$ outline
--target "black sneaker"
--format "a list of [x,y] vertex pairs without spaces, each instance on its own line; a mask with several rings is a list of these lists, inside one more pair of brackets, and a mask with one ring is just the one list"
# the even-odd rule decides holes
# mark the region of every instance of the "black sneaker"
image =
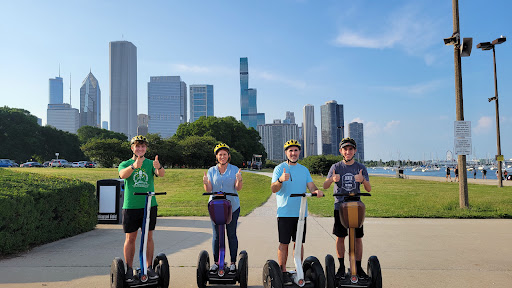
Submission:
[[283,272],[283,283],[281,284],[285,285],[289,285],[293,283],[292,279],[291,278],[289,273],[287,272]]
[[158,279],[159,277],[157,273],[150,267],[148,267],[147,270],[147,275],[150,280]]
[[357,275],[359,279],[366,280],[370,279],[369,278],[369,276],[365,273],[363,269],[361,268],[362,269],[358,269]]
[[128,283],[132,283],[134,281],[133,274],[133,269],[130,267],[128,267],[125,274],[125,282]]
[[341,268],[340,266],[335,276],[335,278],[344,280],[346,276],[345,272],[345,268],[343,265]]

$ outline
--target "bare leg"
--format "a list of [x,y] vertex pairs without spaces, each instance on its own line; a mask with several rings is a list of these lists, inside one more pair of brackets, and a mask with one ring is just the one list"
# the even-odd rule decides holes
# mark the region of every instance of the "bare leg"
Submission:
[[278,263],[280,266],[282,271],[285,272],[286,270],[286,265],[288,254],[288,244],[284,244],[280,243],[279,245],[278,252]]
[[355,247],[356,260],[359,261],[361,261],[363,252],[363,245],[362,238],[356,238]]
[[[301,251],[301,262],[303,262],[304,251],[304,247],[302,244]],[[295,249],[295,243],[294,241],[293,253],[294,255]]]
[[134,232],[130,233],[125,233],[124,254],[124,256],[127,267],[133,267],[133,262],[135,250],[135,244],[137,237],[137,231]]
[[338,258],[344,258],[345,248],[344,242],[345,238],[346,237],[337,237],[336,240],[336,253]]
[[147,266],[150,267],[151,267],[153,258],[154,250],[153,229],[147,232],[149,233],[148,234],[146,256]]

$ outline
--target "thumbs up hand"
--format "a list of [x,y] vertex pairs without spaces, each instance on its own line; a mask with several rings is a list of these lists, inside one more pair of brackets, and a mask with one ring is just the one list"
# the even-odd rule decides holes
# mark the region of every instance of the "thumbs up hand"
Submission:
[[238,169],[240,170],[236,173],[235,177],[236,175],[236,180],[240,182],[242,181],[242,176],[241,169]]
[[156,155],[154,161],[153,160],[153,165],[155,169],[159,169],[161,168],[161,164],[160,164],[158,159],[158,155]]
[[340,180],[340,175],[335,173],[337,172],[335,170],[333,171],[332,180],[334,182],[339,182]]
[[203,182],[204,185],[208,185],[209,181],[206,171],[205,173],[204,171]]
[[358,174],[354,176],[356,182],[362,183],[364,180],[364,176],[362,174],[362,170],[360,170]]
[[288,173],[286,173],[286,169],[284,167],[283,172],[283,173],[279,178],[279,179],[281,182],[288,181],[290,177],[290,174]]

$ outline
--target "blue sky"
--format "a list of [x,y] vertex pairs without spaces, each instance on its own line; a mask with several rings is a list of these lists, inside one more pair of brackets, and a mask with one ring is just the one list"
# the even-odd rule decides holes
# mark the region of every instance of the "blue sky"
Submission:
[[[1,105],[26,109],[46,123],[46,109],[48,102],[48,79],[60,75],[64,78],[64,102],[69,102],[71,73],[71,105],[79,109],[79,89],[90,69],[99,82],[102,92],[102,120],[109,120],[109,41],[127,40],[137,46],[138,68],[138,113],[147,113],[147,86],[150,76],[180,76],[188,84],[214,84],[215,115],[221,117],[230,115],[240,119],[239,92],[239,57],[249,57],[249,86],[258,90],[258,112],[266,112],[266,123],[285,118],[285,111],[294,111],[297,123],[302,122],[303,105],[315,105],[315,121],[320,133],[320,106],[332,99],[344,105],[346,128],[352,120],[364,123],[366,160],[408,159],[415,160],[445,159],[448,151],[453,151],[454,140],[455,102],[453,46],[445,46],[442,39],[451,36],[453,29],[451,1],[432,0],[404,1],[294,1],[290,0],[258,1],[66,1],[21,1],[2,3],[0,61]],[[511,1],[459,1],[460,28],[462,37],[474,37],[471,57],[462,58],[464,117],[472,126],[473,155],[467,159],[494,157],[496,150],[495,105],[486,100],[494,95],[492,52],[476,49],[476,43],[494,40],[501,35],[511,35]],[[502,154],[508,159],[512,158],[511,65],[512,39],[496,47]]]

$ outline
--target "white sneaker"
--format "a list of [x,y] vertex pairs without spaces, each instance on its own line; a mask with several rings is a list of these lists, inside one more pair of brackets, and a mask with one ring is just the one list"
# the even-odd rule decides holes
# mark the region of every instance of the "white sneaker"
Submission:
[[218,270],[219,266],[215,263],[211,265],[213,266],[210,267],[210,271],[213,272]]
[[232,263],[229,268],[231,270],[228,272],[232,273],[235,273],[236,271],[236,265],[233,263]]

